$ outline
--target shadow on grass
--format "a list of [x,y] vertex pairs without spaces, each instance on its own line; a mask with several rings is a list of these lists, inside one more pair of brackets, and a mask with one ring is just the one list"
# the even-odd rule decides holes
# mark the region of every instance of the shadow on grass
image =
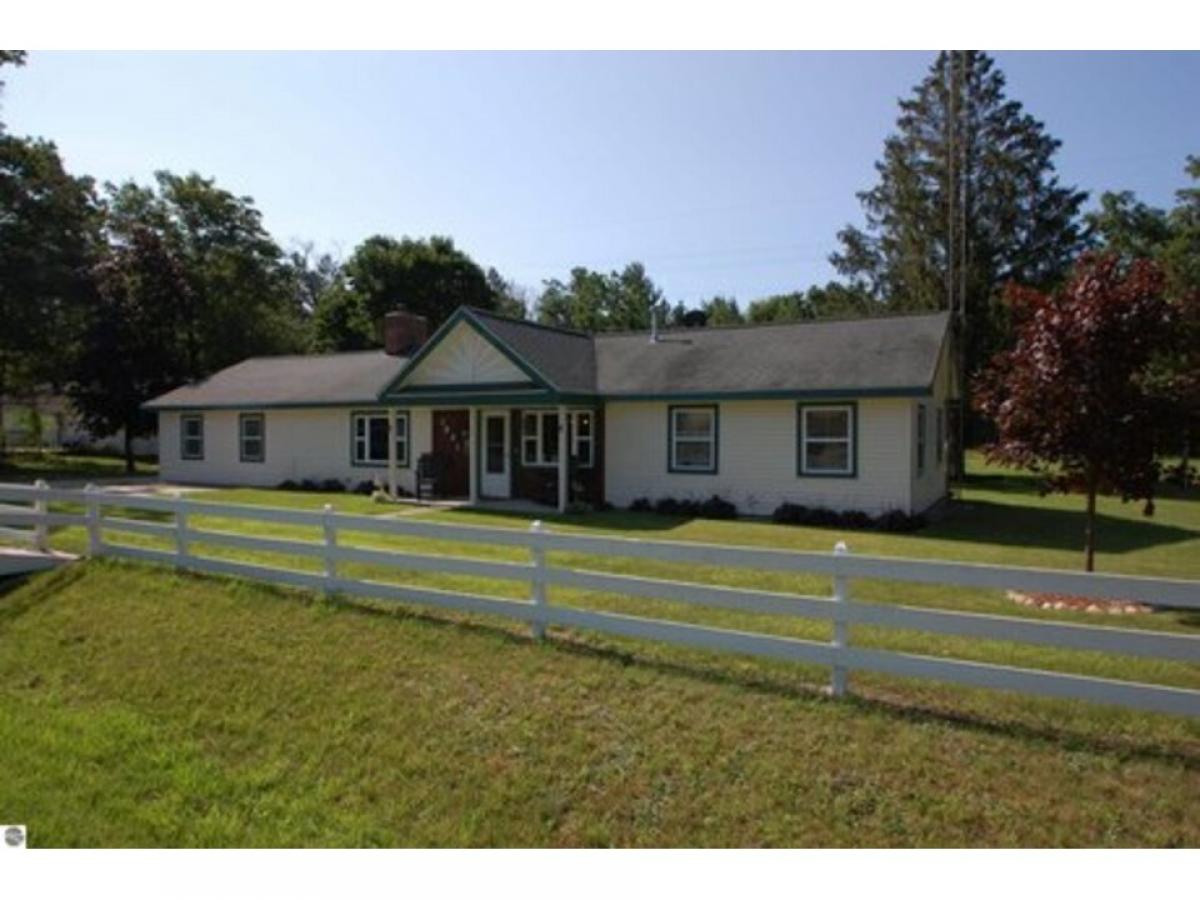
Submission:
[[[904,722],[946,724],[984,735],[1035,741],[1073,752],[1084,751],[1132,760],[1167,762],[1200,772],[1200,750],[1170,746],[1140,744],[1128,739],[1085,734],[1062,727],[982,715],[898,698],[857,694],[838,701],[829,698],[825,684],[788,682],[764,673],[734,672],[721,667],[648,658],[636,651],[598,645],[556,630],[549,633],[545,643],[554,650],[580,658],[640,667],[661,674],[688,678],[708,684],[737,687],[763,694],[797,700],[848,704],[865,712]],[[447,616],[409,606],[393,607],[367,605],[352,597],[336,596],[313,600],[353,614],[399,618],[501,639],[512,645],[528,646],[538,642],[515,628]]]
[[[947,517],[919,531],[919,536],[942,540],[989,543],[1045,549],[1077,551],[1082,554],[1086,515],[1084,511],[1018,506],[979,500],[956,502]],[[1193,530],[1159,523],[1152,519],[1130,520],[1099,513],[1096,518],[1096,550],[1101,553],[1121,554],[1197,538],[1200,534]]]
[[[1044,494],[1040,477],[1026,471],[991,471],[983,473],[969,473],[964,483],[957,485],[969,489],[1015,495],[1023,495],[1037,497]],[[1163,480],[1156,487],[1156,498],[1200,502],[1200,488],[1193,486],[1186,490],[1178,484]],[[1078,496],[1081,507],[1085,501],[1085,496],[1080,493],[1073,496]]]

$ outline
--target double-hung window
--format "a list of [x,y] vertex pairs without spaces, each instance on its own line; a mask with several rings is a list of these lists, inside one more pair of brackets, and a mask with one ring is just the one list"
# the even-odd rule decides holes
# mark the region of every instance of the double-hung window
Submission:
[[668,456],[668,472],[715,474],[718,467],[718,415],[716,406],[671,406],[669,410],[668,435],[669,439]]
[[855,412],[853,404],[830,404],[826,405],[800,405],[799,410],[799,471],[801,475],[853,477],[855,473]]
[[[560,440],[558,412],[551,410],[534,410],[523,412],[521,428],[522,462],[526,467],[549,466],[558,465]],[[594,457],[594,416],[590,410],[568,411],[567,418],[569,429],[570,453],[580,468],[592,468]]]
[[180,455],[183,460],[202,460],[204,456],[204,419],[202,414],[184,414],[180,418],[181,428]]
[[244,413],[239,416],[239,457],[241,462],[253,462],[257,463],[265,461],[265,416],[261,413]]
[[916,469],[918,475],[922,475],[925,470],[927,443],[927,408],[925,404],[918,404],[916,415]]
[[[356,465],[369,466],[386,465],[388,461],[388,412],[363,412],[352,414],[352,462]],[[404,411],[398,411],[395,420],[396,465],[403,467],[409,465],[410,432],[409,414]]]

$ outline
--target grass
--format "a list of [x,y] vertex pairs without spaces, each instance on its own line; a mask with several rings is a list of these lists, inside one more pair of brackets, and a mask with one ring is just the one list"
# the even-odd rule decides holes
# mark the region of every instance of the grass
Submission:
[[[126,476],[124,458],[116,456],[84,455],[51,450],[11,450],[0,455],[0,481],[28,481],[39,478],[54,479],[119,478]],[[156,462],[138,459],[135,463],[135,474],[142,476],[156,474],[158,470]]]
[[[0,810],[30,825],[34,845],[584,845],[1193,846],[1200,842],[1200,723],[1170,717],[856,674],[853,701],[837,704],[820,695],[826,671],[561,630],[536,645],[512,622],[323,600],[298,592],[101,560],[31,579],[0,598],[0,748],[8,774],[0,783]],[[550,518],[552,528],[824,551],[844,537],[856,552],[1078,568],[1081,559],[1079,498],[1039,498],[1027,477],[985,469],[974,459],[975,476],[956,515],[911,536],[612,514]],[[1152,521],[1115,501],[1102,500],[1099,569],[1200,579],[1200,501],[1168,496]],[[856,627],[855,643],[1200,688],[1200,666]],[[577,591],[553,590],[552,602],[826,639],[829,626]],[[1027,611],[995,592],[855,581],[851,589],[863,598],[1094,623],[1091,615]],[[561,555],[567,564],[713,582],[826,592],[822,578]],[[358,497],[229,490],[204,498],[376,513],[394,511]],[[523,598],[528,586],[448,575],[348,567],[348,574]],[[523,558],[521,550],[348,534],[351,543],[426,549],[485,558]],[[312,529],[194,517],[195,526],[317,538]],[[1120,626],[1196,632],[1196,616],[1170,613],[1119,619]],[[421,518],[528,528],[525,517],[462,511],[421,514]],[[213,555],[314,568],[314,562],[199,545]],[[80,529],[62,529],[53,538],[63,548],[82,548]]]

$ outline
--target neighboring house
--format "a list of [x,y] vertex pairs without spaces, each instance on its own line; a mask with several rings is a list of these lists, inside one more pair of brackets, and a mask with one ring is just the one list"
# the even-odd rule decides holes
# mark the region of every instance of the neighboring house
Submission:
[[[124,429],[107,436],[98,436],[88,431],[68,397],[46,388],[31,394],[5,396],[0,404],[0,426],[4,430],[5,446],[12,448],[39,449],[82,449],[119,454],[124,454]],[[139,456],[152,456],[157,453],[157,439],[152,436],[135,438],[133,442],[134,453]]]
[[725,497],[747,514],[769,515],[782,501],[845,510],[922,512],[947,496],[947,407],[956,394],[947,314],[594,335],[518,321],[463,307],[425,341],[424,320],[403,312],[390,313],[385,323],[386,351],[251,359],[147,403],[159,416],[161,477],[178,482],[262,485],[305,479],[371,480],[400,492],[415,492],[417,461],[433,453],[444,494],[479,500],[525,498],[563,509],[575,501],[626,506],[636,499]]

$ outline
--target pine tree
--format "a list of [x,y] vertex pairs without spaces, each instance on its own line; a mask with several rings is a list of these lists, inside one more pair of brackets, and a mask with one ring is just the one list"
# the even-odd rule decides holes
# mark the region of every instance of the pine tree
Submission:
[[926,77],[901,104],[896,133],[886,139],[877,186],[858,195],[866,216],[866,229],[848,226],[837,234],[842,247],[829,258],[840,273],[892,310],[954,309],[964,385],[1003,344],[1006,328],[999,299],[1002,286],[1010,281],[1049,289],[1060,281],[1084,243],[1079,214],[1087,193],[1059,184],[1052,160],[1061,143],[1047,134],[1043,125],[1005,95],[1005,78],[988,55],[978,51],[941,52]]

